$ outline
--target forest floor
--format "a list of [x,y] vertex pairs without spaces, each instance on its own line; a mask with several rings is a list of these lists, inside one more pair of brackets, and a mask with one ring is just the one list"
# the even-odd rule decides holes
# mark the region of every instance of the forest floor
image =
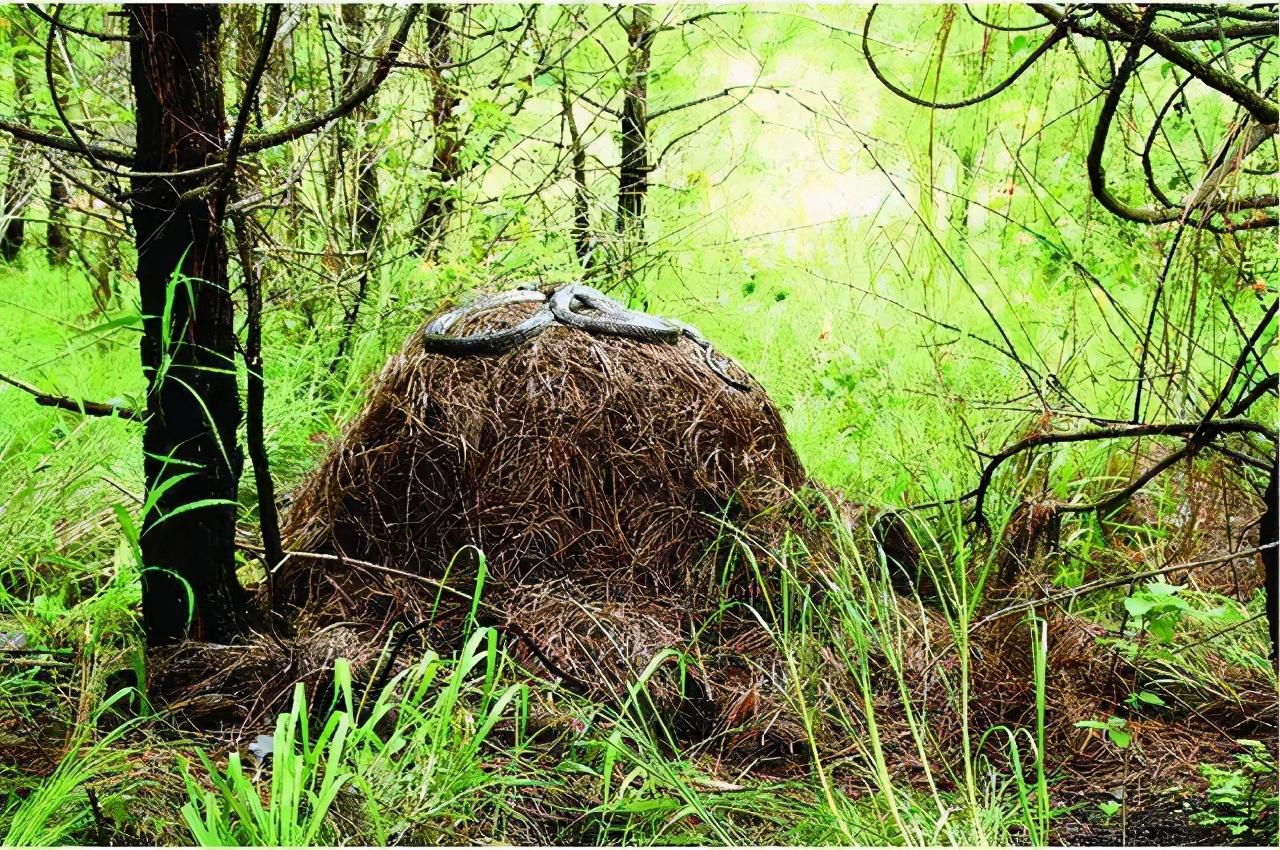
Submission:
[[[492,629],[461,634],[458,649],[416,644],[416,659],[378,693],[366,693],[343,659],[329,658],[328,711],[297,701],[254,727],[196,731],[182,720],[210,706],[146,707],[128,685],[146,674],[138,623],[137,541],[131,518],[142,500],[137,426],[42,408],[16,389],[2,388],[0,404],[0,644],[12,651],[0,657],[0,832],[6,844],[228,843],[915,844],[1123,844],[1276,843],[1277,697],[1255,557],[1250,553],[1260,501],[1235,487],[1208,460],[1182,467],[1104,523],[1091,518],[1050,530],[1036,525],[1036,504],[1145,467],[1161,455],[1158,442],[1130,454],[1082,451],[1045,469],[1033,464],[1003,476],[989,536],[973,536],[958,509],[920,510],[910,520],[924,548],[929,593],[897,598],[880,566],[846,545],[825,566],[825,594],[787,599],[789,615],[770,622],[741,715],[755,718],[750,735],[693,742],[644,707],[645,676],[619,705],[593,702],[522,671]],[[787,341],[742,345],[759,317],[744,309],[711,329],[778,399],[802,459],[824,484],[889,505],[907,475],[913,502],[948,496],[973,475],[960,440],[942,440],[944,407],[928,407],[906,392],[876,395],[882,362],[861,378],[819,365],[779,366],[770,353]],[[0,315],[0,373],[20,375],[53,393],[137,405],[140,384],[133,316],[126,307],[97,312],[80,277],[36,267],[0,279],[7,307]],[[365,377],[404,336],[394,324],[358,346],[348,371],[323,369],[323,331],[269,336],[269,440],[282,492],[294,488],[361,403]],[[829,407],[871,420],[893,405],[940,446],[929,478],[903,463],[904,441],[878,458],[866,433],[851,435]],[[245,542],[255,539],[254,496],[243,494]],[[249,549],[241,576],[251,586],[263,576]],[[854,364],[882,356],[868,347]]]

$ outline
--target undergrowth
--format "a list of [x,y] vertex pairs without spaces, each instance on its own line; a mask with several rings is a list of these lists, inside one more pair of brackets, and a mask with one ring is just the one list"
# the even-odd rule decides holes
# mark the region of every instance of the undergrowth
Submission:
[[[0,666],[0,748],[23,757],[0,766],[0,832],[7,846],[129,840],[234,844],[538,842],[669,844],[1045,844],[1064,820],[1108,817],[1078,789],[1065,794],[1072,778],[1052,757],[1049,626],[1040,612],[1019,612],[1009,638],[1030,663],[1022,673],[1026,712],[991,726],[973,717],[990,695],[974,691],[979,622],[1009,591],[994,586],[1005,524],[1026,493],[1079,495],[1113,481],[1115,457],[1096,447],[1058,451],[1004,471],[990,511],[995,532],[973,539],[958,508],[920,513],[911,522],[924,547],[929,598],[895,598],[882,568],[845,539],[818,589],[791,582],[754,612],[783,659],[773,678],[808,737],[790,772],[719,762],[708,748],[681,749],[659,719],[642,710],[646,671],[623,706],[600,706],[518,672],[492,630],[471,634],[461,655],[444,657],[430,651],[372,695],[337,661],[332,699],[313,705],[299,692],[268,738],[200,737],[152,711],[131,685],[146,680],[138,625],[138,566],[130,524],[142,506],[136,428],[121,419],[89,419],[36,406],[15,391],[0,390],[0,483],[8,494],[0,518],[0,633],[23,636],[33,653]],[[793,319],[762,336],[746,332],[759,321],[752,309],[726,310],[707,325],[780,399],[802,458],[856,496],[890,505],[947,498],[973,474],[961,442],[957,399],[886,391],[855,399],[887,358],[911,375],[933,368],[926,355],[885,350],[882,335],[840,361],[812,344],[805,289],[789,291]],[[1104,590],[1065,599],[1061,611],[1102,629],[1092,649],[1146,670],[1129,706],[1067,719],[1087,723],[1125,714],[1137,720],[1136,746],[1146,746],[1141,719],[1179,706],[1242,702],[1240,670],[1273,685],[1258,594],[1237,598],[1172,582]],[[35,264],[18,275],[23,310],[0,313],[0,333],[23,342],[0,353],[0,365],[66,394],[137,404],[136,311],[96,315],[75,279]],[[365,378],[414,324],[407,320],[360,334],[345,370],[317,370],[328,341],[323,331],[280,326],[269,331],[267,439],[285,490],[307,470],[360,404]],[[1038,553],[1026,566],[1051,593],[1083,584],[1114,556],[1117,542],[1155,563],[1176,553],[1177,530],[1157,511],[1101,523],[1089,516],[1063,525],[1056,551]],[[1270,760],[1242,742],[1227,759],[1190,769],[1188,788],[1208,787],[1200,822],[1251,838],[1255,814],[1274,812],[1274,797],[1256,790]],[[857,446],[929,444],[937,449],[928,465],[886,448],[873,455],[841,455],[852,439]],[[1019,416],[990,412],[987,421],[993,441],[1014,433]],[[939,718],[956,727],[955,759],[940,759]],[[1125,764],[1130,752],[1105,741],[1089,743],[1108,764]],[[956,387],[993,377],[986,363],[955,373]],[[247,480],[242,488],[242,526],[254,525],[254,499]],[[831,412],[831,399],[869,406],[860,414]],[[794,575],[794,552],[778,552],[780,572]],[[55,370],[38,366],[49,351],[62,351]],[[920,689],[920,664],[930,670],[932,691]],[[247,560],[241,577],[255,581],[257,565]],[[847,682],[850,700],[826,698]],[[806,353],[788,364],[778,350]]]

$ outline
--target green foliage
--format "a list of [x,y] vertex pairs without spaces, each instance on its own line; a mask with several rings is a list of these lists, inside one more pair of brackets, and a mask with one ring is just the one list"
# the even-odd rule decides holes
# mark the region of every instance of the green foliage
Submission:
[[1092,729],[1104,731],[1111,742],[1118,748],[1122,750],[1128,748],[1132,741],[1132,733],[1128,728],[1127,721],[1123,718],[1112,715],[1107,717],[1105,721],[1095,720],[1082,720],[1075,723],[1076,728]]
[[1168,642],[1172,637],[1177,624],[1190,608],[1189,603],[1178,594],[1183,588],[1178,585],[1170,585],[1162,581],[1146,584],[1144,589],[1124,599],[1125,610],[1135,619],[1137,628],[1145,631],[1161,642]]
[[[110,733],[95,739],[92,724],[78,730],[68,743],[65,753],[51,775],[24,794],[9,794],[0,806],[0,825],[8,824],[0,844],[6,847],[50,846],[64,845],[77,836],[92,822],[93,814],[88,796],[94,783],[110,773],[123,769],[126,764],[125,756],[116,746],[128,730],[126,726],[118,726]],[[122,691],[105,700],[93,715],[94,722],[110,711],[113,706],[130,698],[132,694]]]
[[[369,380],[431,312],[477,289],[580,278],[630,294],[638,307],[688,320],[762,381],[811,475],[855,502],[893,507],[951,499],[971,489],[982,457],[1032,432],[1087,427],[1089,415],[1130,421],[1135,347],[1175,231],[1121,223],[1098,209],[1084,185],[1092,106],[1115,58],[1078,42],[1053,52],[1001,96],[965,110],[915,109],[886,93],[856,58],[863,7],[657,7],[663,23],[714,13],[655,36],[648,105],[655,112],[733,87],[760,87],[732,110],[724,97],[654,119],[646,246],[615,244],[618,108],[627,37],[606,6],[475,6],[464,12],[476,37],[442,75],[397,67],[352,130],[376,162],[382,227],[370,243],[352,229],[350,149],[336,150],[337,132],[252,155],[238,171],[240,195],[287,189],[251,216],[262,232],[267,449],[282,494],[302,479],[362,407]],[[185,761],[181,839],[209,843],[474,843],[532,837],[548,843],[1050,844],[1060,820],[1046,730],[1052,635],[1040,620],[1010,641],[1030,651],[1024,721],[988,729],[973,721],[976,614],[999,597],[989,586],[1004,519],[1023,500],[1089,501],[1166,448],[1165,442],[1055,446],[996,475],[989,547],[971,537],[956,506],[912,519],[929,551],[925,571],[943,601],[894,600],[881,570],[848,541],[814,593],[800,577],[810,555],[788,549],[750,566],[788,576],[784,593],[765,599],[780,667],[769,672],[801,721],[812,770],[787,782],[731,774],[703,752],[679,752],[645,704],[648,669],[621,708],[601,706],[518,677],[490,631],[477,630],[458,659],[427,654],[378,694],[361,694],[339,662],[331,705],[312,705],[301,691],[278,721],[266,761],[198,747],[147,714]],[[0,764],[0,831],[7,845],[98,841],[86,790],[131,783],[156,749],[74,725],[114,705],[106,679],[124,667],[141,675],[138,519],[186,470],[144,495],[136,424],[40,407],[14,386],[0,387],[0,628],[61,654],[28,666],[0,664],[0,720],[76,729],[56,771],[42,779],[19,764]],[[35,235],[17,262],[0,269],[0,371],[62,395],[142,407],[132,243],[120,217],[76,189],[76,255],[67,267],[46,266]],[[1234,674],[1274,687],[1260,594],[1242,599],[1158,581],[1065,600],[1067,612],[1113,633],[1098,646],[1150,672],[1124,700],[1132,725],[1107,706],[1083,721],[1119,760],[1141,753],[1137,714],[1177,717],[1187,693],[1242,705]],[[1154,333],[1167,357],[1151,418],[1175,418],[1203,408],[1274,289],[1277,253],[1269,233],[1198,239],[1188,232],[1170,270]],[[988,88],[1039,43],[1026,7],[983,7],[976,12],[1014,30],[989,32],[965,24],[961,7],[895,8],[879,12],[872,47],[890,78],[943,99]],[[1185,489],[1167,477],[1146,487],[1142,512],[1064,517],[1056,551],[1032,565],[1051,587],[1076,588],[1101,571],[1168,565],[1184,530]],[[317,115],[338,100],[343,56],[377,54],[380,44],[344,55],[325,7],[298,7],[296,26],[271,63],[250,134]],[[123,43],[67,35],[52,64],[74,122],[92,115],[94,141],[128,140],[133,128]],[[1202,765],[1211,793],[1199,821],[1274,843],[1274,758],[1245,741],[1234,765]],[[1161,129],[1171,144],[1214,152],[1235,120],[1221,97],[1192,85]],[[589,271],[575,254],[561,90],[584,96],[574,111],[586,145],[588,221],[598,245]],[[428,195],[447,197],[455,213],[437,255],[428,260],[408,239]],[[454,178],[434,171],[438,132],[425,121],[443,84],[459,98],[448,119],[462,173]],[[39,76],[41,45],[0,39],[0,103],[17,103],[14,68]],[[230,105],[255,54],[227,11],[224,66]],[[1176,68],[1151,60],[1142,69],[1143,97],[1157,104],[1179,88]],[[1108,146],[1108,180],[1145,182],[1129,137]],[[1177,196],[1193,187],[1161,142],[1151,150],[1155,182]],[[958,724],[963,757],[940,763],[932,726],[940,711]],[[547,705],[569,731],[532,746],[525,720]],[[68,8],[68,19],[92,31],[120,26],[107,7]],[[31,121],[61,132],[46,85],[30,94]],[[133,827],[143,823],[126,795],[103,792],[103,810]],[[368,277],[346,357],[334,358],[347,312]],[[239,497],[241,528],[254,529],[257,497],[246,474]],[[913,654],[925,656],[934,681],[927,698],[913,688]],[[48,211],[40,191],[27,209],[36,235]],[[419,26],[405,55],[415,62],[430,56]],[[7,37],[29,13],[9,6],[0,15]],[[831,689],[852,695],[854,710],[823,702]],[[1135,98],[1122,109],[1139,124],[1150,105]],[[816,754],[834,738],[847,746],[829,763]],[[191,290],[175,278],[164,315]],[[399,10],[369,10],[370,34]],[[1265,166],[1238,179],[1274,186]],[[905,738],[888,742],[879,731],[906,722]],[[1273,423],[1276,402],[1266,398],[1254,413]]]
[[[324,714],[309,710],[302,683],[297,684],[290,711],[278,717],[274,735],[259,741],[263,753],[252,771],[244,765],[239,751],[227,755],[225,768],[218,768],[208,753],[196,751],[210,788],[204,786],[186,761],[182,765],[188,798],[181,811],[193,839],[202,846],[305,846],[334,843],[343,836],[334,827],[338,809],[344,809],[343,820],[364,830],[370,844],[385,844],[402,835],[432,836],[421,843],[437,843],[461,829],[488,804],[499,786],[522,782],[489,774],[482,766],[489,737],[499,722],[508,718],[524,697],[520,685],[499,685],[501,661],[492,630],[475,631],[457,661],[445,661],[432,652],[393,679],[368,703],[353,685],[348,665],[341,658],[335,666],[333,703]],[[325,718],[318,731],[312,729],[315,717]]]
[[1209,807],[1191,814],[1192,823],[1224,828],[1233,838],[1264,846],[1275,846],[1280,836],[1280,804],[1277,797],[1277,763],[1273,749],[1256,740],[1241,739],[1237,742],[1244,750],[1235,755],[1235,765],[1230,767],[1202,764],[1198,770],[1208,782],[1207,797]]
[[353,776],[341,765],[351,721],[344,712],[334,712],[313,740],[308,733],[303,685],[297,684],[291,711],[278,719],[274,735],[275,749],[271,751],[270,785],[265,802],[257,784],[243,771],[239,752],[230,753],[225,771],[219,771],[202,750],[197,753],[216,791],[203,793],[183,763],[184,776],[190,801],[182,807],[182,816],[200,846],[310,846],[320,840],[323,823],[340,790]]

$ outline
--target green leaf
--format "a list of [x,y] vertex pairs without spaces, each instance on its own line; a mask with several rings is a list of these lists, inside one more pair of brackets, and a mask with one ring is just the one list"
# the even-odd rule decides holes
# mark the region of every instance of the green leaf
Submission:
[[1185,588],[1185,585],[1172,585],[1162,581],[1158,581],[1147,584],[1146,591],[1154,596],[1163,597],[1172,597]]
[[1166,618],[1157,618],[1147,624],[1148,632],[1161,643],[1167,642],[1173,637],[1174,631],[1174,622]]
[[1132,596],[1124,599],[1124,606],[1130,615],[1136,618],[1142,618],[1151,611],[1156,603],[1148,597]]
[[1119,811],[1121,804],[1114,801],[1106,801],[1097,803],[1099,808],[1105,816],[1109,818],[1113,816]]

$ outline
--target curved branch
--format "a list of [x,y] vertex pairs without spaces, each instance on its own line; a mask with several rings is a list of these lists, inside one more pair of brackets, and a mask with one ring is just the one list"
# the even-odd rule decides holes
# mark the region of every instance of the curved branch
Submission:
[[[1257,215],[1242,222],[1233,222],[1225,218],[1226,209],[1193,211],[1190,202],[1184,207],[1163,210],[1130,206],[1112,194],[1107,184],[1103,160],[1106,144],[1119,102],[1137,64],[1137,56],[1145,44],[1141,38],[1134,38],[1126,51],[1101,107],[1086,160],[1086,166],[1091,190],[1104,208],[1121,218],[1143,224],[1162,224],[1182,220],[1188,226],[1224,232],[1276,226],[1275,214]],[[1278,199],[1273,195],[1264,195],[1230,202],[1225,206],[1235,211],[1249,209],[1261,210],[1275,206]],[[1209,220],[1215,211],[1224,217],[1223,225],[1212,225]]]
[[242,144],[243,153],[254,153],[295,140],[323,128],[354,110],[370,98],[389,74],[403,48],[409,32],[421,8],[418,4],[408,8],[387,49],[375,65],[367,79],[344,99],[331,109],[322,114],[279,131],[248,139]]
[[73,34],[80,35],[104,42],[130,42],[136,39],[127,34],[113,34],[94,31],[59,22],[52,16],[42,10],[34,3],[24,4],[26,9],[45,21]]
[[1146,45],[1166,59],[1194,76],[1206,85],[1226,95],[1247,111],[1262,125],[1271,125],[1280,122],[1280,107],[1274,102],[1227,74],[1201,61],[1193,54],[1173,41],[1168,34],[1143,23],[1143,19],[1136,19],[1124,6],[1101,4],[1093,8],[1107,20],[1131,38]]
[[97,170],[107,172],[111,171],[99,161],[83,140],[66,114],[61,101],[53,71],[53,45],[61,28],[60,19],[63,8],[63,4],[57,4],[50,22],[49,34],[45,47],[45,65],[46,81],[55,111],[70,137]]
[[[1158,111],[1145,141],[1141,156],[1143,168],[1149,191],[1160,203],[1167,207],[1174,207],[1173,202],[1159,187],[1156,181],[1151,156],[1157,136],[1161,134],[1168,111],[1182,94],[1193,78],[1187,75],[1177,86]],[[1173,150],[1173,146],[1165,133],[1167,145],[1180,171],[1189,184],[1190,180]]]
[[964,108],[992,98],[1006,89],[1016,81],[1043,55],[1065,36],[1067,30],[1059,21],[1054,30],[1008,77],[986,92],[958,101],[943,103],[930,101],[917,97],[898,87],[888,80],[875,62],[869,47],[869,30],[878,4],[870,6],[863,28],[861,42],[862,51],[870,70],[880,83],[897,96],[916,105],[929,108],[946,110]]
[[[1144,46],[1142,38],[1134,38],[1129,45],[1111,83],[1098,115],[1086,161],[1086,167],[1091,191],[1105,209],[1122,218],[1139,223],[1155,224],[1172,222],[1182,217],[1183,211],[1176,209],[1161,210],[1133,207],[1121,201],[1112,194],[1107,186],[1105,171],[1102,161],[1111,126],[1121,98],[1136,67],[1139,54]],[[1150,16],[1149,12],[1145,19],[1149,24]]]
[[982,18],[978,14],[974,12],[971,5],[966,3],[964,7],[967,13],[971,19],[985,28],[995,31],[1004,32],[1027,32],[1041,29],[1053,22],[1045,22],[1029,25],[1020,26],[1000,25]]
[[1273,440],[1277,439],[1276,431],[1258,423],[1242,419],[1201,419],[1191,422],[1127,425],[1076,432],[1039,434],[1020,440],[993,456],[984,469],[973,493],[975,504],[971,521],[985,524],[984,502],[995,472],[1004,462],[1025,451],[1039,446],[1103,440],[1126,439],[1148,436],[1177,436],[1198,434],[1204,439],[1232,433],[1256,433]]
[[1100,516],[1109,515],[1141,490],[1145,485],[1178,462],[1193,454],[1197,447],[1197,443],[1189,440],[1183,447],[1170,453],[1153,465],[1123,488],[1092,503],[1076,505],[1056,505],[1053,509],[1058,513],[1096,513]]
[[278,31],[282,10],[281,4],[271,4],[267,8],[258,54],[246,85],[234,128],[228,145],[221,175],[219,191],[215,197],[214,222],[220,222],[224,216],[229,193],[234,176],[236,162],[238,158],[254,100],[257,94]]

